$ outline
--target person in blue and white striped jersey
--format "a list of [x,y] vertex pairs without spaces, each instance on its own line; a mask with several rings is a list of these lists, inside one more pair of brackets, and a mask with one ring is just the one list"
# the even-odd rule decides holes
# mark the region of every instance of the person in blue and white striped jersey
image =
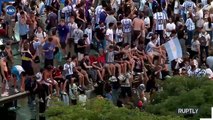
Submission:
[[154,15],[154,21],[153,28],[158,35],[160,35],[160,42],[161,44],[165,43],[164,38],[163,39],[164,31],[166,22],[166,18],[167,19],[165,14],[162,12],[162,9],[159,5],[158,10]]
[[189,12],[188,17],[186,21],[185,26],[187,27],[187,31],[188,39],[186,41],[186,46],[189,47],[191,46],[191,44],[194,34],[195,28],[195,24],[193,20],[193,16],[191,12],[190,14]]
[[131,40],[132,42],[131,37],[132,33],[131,35],[132,31],[132,20],[128,18],[128,14],[125,14],[124,20],[123,18],[121,21],[121,22],[123,26],[124,40],[125,43],[127,43],[131,44]]
[[190,11],[188,10],[192,10],[194,13],[196,9],[196,4],[191,0],[185,0],[185,1],[182,5],[182,7],[184,8],[184,12],[183,17],[185,22],[187,18],[187,13]]

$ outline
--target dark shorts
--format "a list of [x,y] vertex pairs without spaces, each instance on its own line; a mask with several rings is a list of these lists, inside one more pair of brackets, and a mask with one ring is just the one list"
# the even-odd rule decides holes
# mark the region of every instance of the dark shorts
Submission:
[[64,42],[60,42],[61,48],[64,49],[66,48],[66,43]]
[[20,35],[20,38],[23,40],[27,40],[27,34],[25,35]]
[[54,56],[59,52],[59,48],[57,47],[55,47]]
[[45,68],[49,65],[52,65],[53,67],[53,59],[45,59],[45,64],[44,62]]
[[132,97],[131,87],[121,87],[121,95],[124,99],[125,98],[127,94],[128,97]]
[[72,77],[72,75],[67,75],[66,78],[66,80],[70,81]]
[[54,78],[54,80],[56,80],[58,84],[64,83],[66,81],[62,78]]

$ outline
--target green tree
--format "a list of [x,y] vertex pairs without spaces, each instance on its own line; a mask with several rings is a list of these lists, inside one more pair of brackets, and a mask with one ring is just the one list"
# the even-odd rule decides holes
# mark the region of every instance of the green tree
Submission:
[[46,111],[46,116],[48,120],[184,120],[184,119],[180,117],[167,116],[159,116],[151,114],[145,112],[141,112],[137,109],[128,109],[124,107],[125,108],[119,108],[115,106],[110,102],[104,99],[96,98],[89,100],[86,105],[84,107],[80,105],[72,106],[66,106],[62,103],[59,103],[57,102]]
[[[211,108],[213,105],[213,81],[211,81],[207,78],[203,78],[183,77],[172,77],[172,78],[166,80],[166,81],[162,82],[163,90],[162,92],[157,93],[155,97],[153,102],[147,106],[146,107],[146,112],[148,112],[159,115],[171,115],[180,116],[184,117],[188,119],[196,120],[200,118],[206,118],[211,117]],[[197,108],[199,109],[198,114],[194,115],[183,115],[177,114],[177,109],[179,108]]]

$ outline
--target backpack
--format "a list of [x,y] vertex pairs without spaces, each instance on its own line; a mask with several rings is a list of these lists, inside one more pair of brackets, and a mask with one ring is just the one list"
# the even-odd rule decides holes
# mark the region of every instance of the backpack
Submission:
[[199,41],[201,46],[206,46],[207,41],[206,40],[205,36],[201,36],[199,39]]

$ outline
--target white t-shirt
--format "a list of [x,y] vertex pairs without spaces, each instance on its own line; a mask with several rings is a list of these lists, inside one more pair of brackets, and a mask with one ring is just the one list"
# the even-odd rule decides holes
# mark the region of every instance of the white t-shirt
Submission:
[[146,52],[148,52],[146,53],[153,52],[154,49],[152,48],[156,47],[156,44],[151,41],[147,44],[146,48]]
[[197,48],[200,44],[201,43],[197,40],[193,41],[195,40],[192,41],[191,50],[197,52],[198,52]]
[[[106,36],[108,36],[110,41],[114,42],[112,41],[114,41],[113,34],[113,29],[107,29],[106,34]],[[109,45],[110,44],[107,40],[107,45]]]
[[93,43],[92,36],[92,29],[90,28],[91,29],[87,28],[86,28],[84,32],[84,33],[88,35],[88,40],[89,44]]
[[199,34],[199,38],[203,36],[205,37],[206,41],[206,46],[209,46],[210,35],[206,32],[205,34],[201,33]]
[[96,7],[95,11],[96,19],[96,23],[99,23],[100,19],[100,17],[99,17],[102,11],[102,7],[103,9],[102,5],[100,5]]
[[144,20],[144,24],[146,25],[150,25],[150,18],[148,17],[147,16]]
[[123,32],[126,33],[131,32],[132,28],[132,20],[128,18],[125,18],[121,20],[121,22],[123,26]]
[[23,67],[19,65],[15,65],[14,67],[16,67],[17,71],[18,69],[19,75],[23,72],[24,72],[24,71]]
[[213,56],[208,56],[210,57],[207,57],[206,61],[207,65],[211,68],[212,71],[213,69]]
[[64,66],[65,76],[72,75],[73,73],[73,64],[72,63],[68,64],[69,63],[65,63]]
[[72,12],[72,7],[69,5],[68,5],[64,7],[61,12],[64,13],[68,13]]
[[155,30],[164,30],[164,24],[166,19],[167,19],[166,15],[162,12],[159,12],[155,13],[153,17],[154,19],[155,21],[156,19],[156,26]]
[[206,69],[206,74],[208,78],[213,78],[213,73],[211,69],[209,68]]
[[35,36],[39,39],[39,41],[43,40],[46,36],[47,38],[47,36],[46,32],[41,31],[43,32],[38,33],[40,32],[35,32]]
[[177,0],[175,0],[174,10],[174,14],[179,14],[179,1]]
[[116,42],[122,42],[123,40],[123,33],[122,29],[116,29]]
[[207,31],[211,31],[213,27],[213,23],[211,23],[211,28],[209,28],[209,23],[207,22],[206,21],[203,25],[204,29]]
[[39,4],[38,13],[39,15],[43,15],[45,12],[44,13],[45,9],[45,5],[44,2],[42,2]]
[[[176,25],[173,23],[167,23],[166,25],[166,29],[170,31],[175,30],[176,29]],[[166,35],[169,36],[171,35],[171,32],[166,32]]]
[[85,105],[87,100],[87,96],[83,94],[80,94],[79,97],[79,103],[80,103],[84,106]]

